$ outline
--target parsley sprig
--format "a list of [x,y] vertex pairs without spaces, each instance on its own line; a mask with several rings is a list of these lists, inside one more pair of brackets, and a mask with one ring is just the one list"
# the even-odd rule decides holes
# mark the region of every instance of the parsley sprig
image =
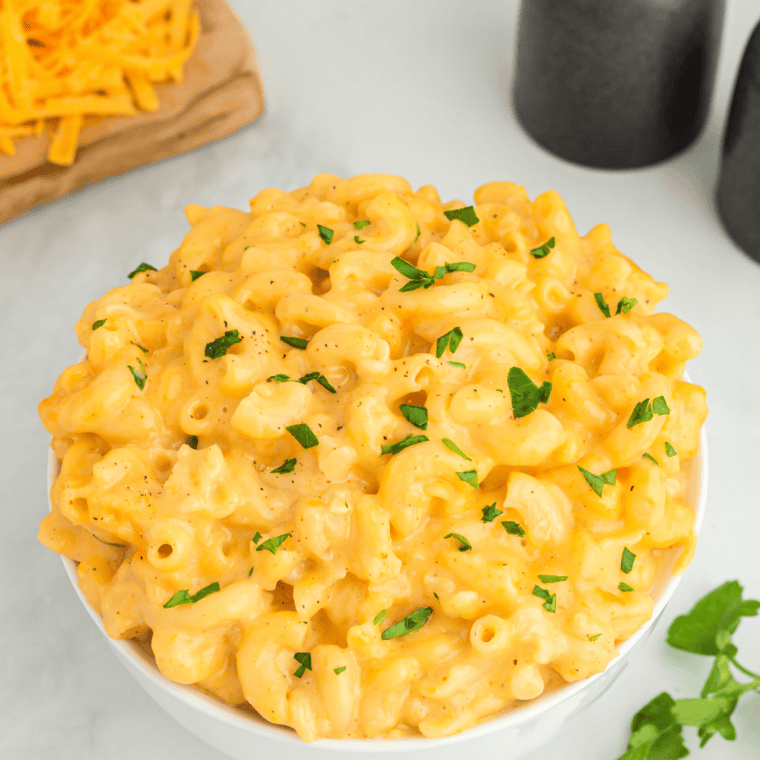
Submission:
[[[699,600],[691,611],[676,618],[668,629],[667,644],[688,653],[714,657],[713,664],[699,697],[674,700],[667,692],[659,693],[633,717],[627,751],[617,760],[676,760],[691,754],[683,742],[683,726],[696,726],[701,748],[717,733],[729,740],[735,740],[737,731],[730,719],[741,696],[750,692],[760,693],[760,676],[736,662],[737,647],[730,641],[742,618],[756,616],[760,608],[760,601],[744,599],[742,586],[736,581],[728,581]],[[732,666],[753,680],[741,683],[733,675]]]
[[651,403],[649,397],[637,403],[634,408],[625,426],[629,429],[639,424],[652,420],[654,414],[661,416],[669,415],[671,411],[663,395],[653,399]]
[[174,607],[191,603],[195,603],[212,593],[220,592],[220,586],[218,582],[214,582],[201,589],[194,595],[189,594],[189,589],[184,589],[177,592],[162,606],[167,609]]
[[424,626],[432,614],[433,610],[429,607],[421,607],[396,624],[384,630],[381,635],[381,639],[384,640],[403,637],[418,630]]
[[511,397],[514,416],[518,418],[524,417],[534,411],[540,403],[547,403],[552,389],[552,383],[544,381],[540,387],[535,385],[525,372],[520,367],[512,367],[508,374],[508,385]]
[[207,358],[216,359],[223,357],[232,346],[243,341],[237,329],[225,331],[224,335],[206,344],[204,353]]

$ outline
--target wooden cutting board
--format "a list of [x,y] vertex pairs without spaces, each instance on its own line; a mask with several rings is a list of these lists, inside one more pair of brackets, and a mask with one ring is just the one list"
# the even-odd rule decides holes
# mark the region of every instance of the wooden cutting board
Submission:
[[85,186],[135,168],[156,162],[198,147],[235,132],[257,120],[264,112],[264,89],[255,49],[243,25],[223,0],[197,0],[202,29],[196,48],[185,65],[183,82],[156,86],[161,106],[156,112],[94,120],[83,127],[75,163],[65,168],[46,161],[49,135],[19,138],[15,142],[17,154],[11,157],[0,155],[0,223]]

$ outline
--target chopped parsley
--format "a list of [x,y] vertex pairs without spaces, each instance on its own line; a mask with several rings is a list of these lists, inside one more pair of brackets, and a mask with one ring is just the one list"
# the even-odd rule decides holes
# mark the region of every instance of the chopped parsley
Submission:
[[285,460],[283,464],[276,468],[270,471],[274,474],[285,474],[292,473],[295,468],[297,460],[294,458],[290,458]]
[[442,442],[448,449],[457,454],[463,458],[468,461],[472,461],[454,442],[447,438],[443,438]]
[[290,532],[268,539],[257,546],[256,551],[266,550],[275,555],[277,551],[282,544],[291,534]]
[[218,582],[214,582],[201,589],[196,594],[191,595],[187,589],[181,590],[175,593],[163,606],[166,609],[190,603],[195,603],[212,593],[220,592],[220,586]]
[[336,389],[332,386],[324,375],[316,371],[306,374],[298,380],[299,383],[306,384],[311,381],[314,380],[331,393],[337,393]]
[[458,219],[470,227],[479,222],[473,206],[468,206],[463,208],[448,210],[443,212],[445,217],[451,221]]
[[139,370],[137,370],[129,364],[128,367],[133,377],[136,384],[140,390],[144,390],[145,384],[147,379],[147,375],[145,367],[141,359],[138,357]]
[[199,278],[206,274],[206,272],[198,270],[190,270],[191,280],[193,282]]
[[307,449],[318,445],[319,442],[316,436],[306,423],[295,424],[297,425],[286,426],[286,430],[295,438],[304,449]]
[[619,582],[618,589],[623,592],[631,592],[635,590],[629,585],[623,582]]
[[358,220],[352,223],[355,230],[360,230],[365,228],[371,224],[370,220]]
[[273,381],[274,382],[281,383],[290,380],[290,375],[280,373],[269,377],[268,376],[267,381],[269,382]]
[[670,415],[670,410],[663,395],[653,399],[651,405],[649,397],[637,403],[634,408],[625,426],[629,429],[639,424],[652,420],[654,414],[661,416]]
[[629,313],[639,301],[635,298],[623,297],[618,303],[616,311],[616,315]]
[[413,241],[414,244],[419,238],[421,233],[421,231],[419,225],[420,224],[416,224],[416,235]]
[[258,544],[262,537],[261,533],[258,530],[252,538],[252,541],[254,544]]
[[539,259],[546,257],[555,246],[555,238],[553,235],[550,239],[540,246],[531,250],[530,253],[534,258]]
[[328,245],[332,242],[334,235],[334,230],[322,225],[317,224],[317,226],[320,238]]
[[547,359],[548,361],[552,361],[556,359],[556,354],[553,352],[549,352],[547,355]]
[[652,405],[654,414],[661,416],[666,416],[670,414],[670,410],[664,396],[659,396],[653,400]]
[[602,491],[605,484],[612,485],[616,485],[617,471],[617,467],[599,475],[595,475],[581,467],[579,465],[578,468],[589,485],[596,494],[600,497],[602,496]]
[[668,457],[672,457],[677,455],[677,451],[676,450],[669,442],[665,442],[665,448],[666,454]]
[[306,670],[312,670],[311,654],[307,652],[298,652],[294,654],[294,659],[301,664],[300,665],[293,674],[296,678],[301,678],[304,674]]
[[461,328],[458,326],[439,337],[436,341],[436,357],[440,359],[448,347],[452,354],[456,352],[464,337]]
[[290,346],[301,350],[305,350],[307,348],[309,341],[306,339],[288,336],[280,336],[280,340]]
[[248,572],[247,577],[251,577],[254,570],[254,566],[251,566]]
[[466,365],[463,363],[454,361],[446,360],[446,363],[452,366],[458,367],[459,368],[466,369]]
[[520,537],[525,537],[525,531],[521,525],[517,522],[513,521],[502,521],[501,523],[504,528],[509,535],[514,535]]
[[360,239],[358,235],[355,235],[354,238],[354,242],[357,244],[362,244],[367,241]]
[[376,615],[373,619],[373,624],[378,625],[384,621],[386,617],[388,610],[384,609],[379,612]]
[[597,634],[588,636],[588,640],[589,642],[593,642],[595,641],[602,636],[602,632]]
[[456,533],[450,533],[443,537],[446,539],[451,538],[456,539],[460,544],[459,551],[462,552],[471,551],[473,547],[469,541],[465,537],[460,534]]
[[657,459],[647,452],[646,452],[642,454],[642,458],[649,460],[657,466],[659,466],[659,463]]
[[130,341],[130,344],[134,345],[136,347],[141,351],[144,353],[149,353],[149,350],[138,344],[133,341]]
[[417,406],[406,404],[402,404],[398,407],[406,420],[416,427],[422,430],[426,430],[428,425],[428,411],[426,407],[422,406]]
[[427,436],[423,435],[418,435],[410,434],[401,440],[394,443],[381,446],[381,455],[391,454],[394,455],[409,447],[429,440]]
[[484,523],[491,522],[497,517],[503,513],[503,511],[496,508],[496,501],[492,504],[482,508],[482,516],[481,521]]
[[134,270],[128,274],[128,278],[133,279],[137,274],[149,271],[157,271],[156,268],[149,264],[143,262]]
[[95,321],[92,325],[92,331],[94,331],[98,329],[104,325],[107,321],[107,317],[106,319],[102,319]]
[[477,473],[475,469],[462,472],[456,472],[457,477],[462,481],[468,484],[474,488],[478,489]]
[[624,547],[621,558],[621,563],[620,568],[623,573],[628,574],[631,572],[636,558],[636,555],[630,551],[627,547]]
[[433,285],[435,281],[441,279],[451,272],[458,271],[464,271],[471,272],[475,270],[476,265],[470,262],[462,262],[448,263],[442,266],[437,266],[432,276],[427,271],[419,269],[403,259],[396,257],[391,261],[391,265],[401,274],[411,280],[400,288],[400,292],[409,292],[421,288],[427,289]]
[[340,667],[336,668],[335,667],[334,672],[337,676],[346,670],[346,666],[342,666]]
[[555,613],[556,611],[556,594],[550,594],[547,590],[543,589],[537,585],[535,585],[531,594],[545,600],[542,608],[550,612]]
[[569,576],[551,575],[539,574],[538,577],[543,583],[548,584],[563,582],[568,580]]
[[198,445],[198,437],[196,436],[189,436],[186,442],[189,447],[193,449],[197,449]]
[[223,357],[232,346],[243,341],[237,329],[226,330],[224,335],[207,344],[205,348],[205,357],[212,359],[217,359]]
[[433,610],[429,607],[421,607],[409,615],[399,622],[383,631],[380,639],[385,640],[403,637],[418,630],[424,626],[432,614]]
[[603,294],[599,292],[594,293],[594,298],[600,310],[607,319],[611,317],[610,309],[604,298]]
[[531,413],[537,408],[539,403],[547,403],[552,389],[552,383],[544,381],[540,387],[536,386],[523,370],[518,367],[511,367],[508,374],[508,385],[511,397],[514,418],[521,418]]

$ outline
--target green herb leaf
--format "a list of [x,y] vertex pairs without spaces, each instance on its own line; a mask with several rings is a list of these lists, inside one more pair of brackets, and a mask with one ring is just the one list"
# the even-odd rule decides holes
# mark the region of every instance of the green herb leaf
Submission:
[[588,640],[589,642],[593,642],[597,640],[597,639],[601,637],[602,633],[598,633],[598,634],[588,636]]
[[360,230],[365,228],[371,224],[370,220],[358,220],[352,223],[355,230]]
[[336,668],[335,667],[334,672],[337,676],[346,670],[346,666],[342,666],[340,667]]
[[419,225],[420,224],[416,224],[416,235],[413,241],[414,244],[419,238],[421,233],[421,231]]
[[669,442],[665,442],[665,448],[666,454],[668,457],[672,457],[677,455],[677,451],[676,450]]
[[546,590],[535,584],[532,593],[533,595],[545,600],[543,608],[550,612],[555,613],[556,611],[556,594],[551,594]]
[[620,569],[623,573],[628,574],[631,572],[637,555],[632,552],[625,546],[622,553]]
[[198,445],[198,437],[196,436],[189,436],[186,441],[187,445],[193,449],[197,449]]
[[460,534],[456,533],[450,533],[443,537],[446,539],[451,538],[456,539],[461,545],[458,550],[461,552],[471,551],[473,547],[469,541],[465,537]]
[[539,259],[546,257],[555,246],[555,237],[551,237],[550,239],[540,246],[531,250],[530,253],[534,258]]
[[544,600],[548,600],[551,596],[550,592],[544,589],[535,584],[533,590],[531,594]]
[[193,282],[199,278],[206,274],[206,272],[198,270],[190,270],[191,278],[191,282]]
[[288,336],[280,336],[280,340],[290,346],[301,350],[305,350],[307,348],[309,341],[306,339]]
[[291,534],[290,532],[268,539],[257,546],[256,551],[266,550],[275,555],[277,551],[282,544]]
[[553,352],[549,352],[547,355],[547,357],[548,361],[552,361],[556,359],[556,354]]
[[422,430],[426,430],[428,425],[428,411],[426,407],[422,406],[417,406],[406,404],[402,404],[398,407],[406,420],[416,427]]
[[452,366],[458,367],[459,368],[466,369],[466,365],[464,363],[453,361],[446,360],[446,363]]
[[463,458],[468,461],[472,461],[454,442],[447,438],[443,438],[442,442],[448,449],[457,454]]
[[655,458],[650,454],[648,452],[644,452],[646,453],[642,454],[642,458],[646,459],[654,464],[659,467],[659,463],[656,458]]
[[376,615],[373,619],[373,624],[378,625],[384,621],[386,617],[388,610],[384,609],[379,612]]
[[632,722],[632,732],[629,740],[628,751],[617,760],[678,760],[690,754],[683,743],[681,732],[682,728],[674,720],[669,711],[675,703],[667,693],[663,692],[655,698],[637,713]]
[[491,522],[497,517],[503,513],[503,511],[496,508],[496,501],[494,503],[485,507],[481,508],[482,514],[481,522],[486,523]]
[[295,438],[304,449],[307,449],[318,445],[319,442],[316,436],[306,423],[303,423],[290,426],[286,426],[286,430]]
[[307,652],[298,652],[294,654],[294,659],[301,664],[294,673],[295,677],[301,678],[307,669],[311,671],[312,667],[311,654]]
[[98,329],[104,325],[107,321],[107,317],[106,319],[102,319],[95,321],[92,325],[92,331],[94,331]]
[[653,411],[650,403],[650,399],[647,398],[636,404],[626,424],[627,429],[630,429],[635,426],[653,419]]
[[212,359],[217,359],[223,357],[232,346],[243,341],[237,329],[226,330],[224,335],[207,344],[205,348],[205,357]]
[[254,570],[254,566],[251,566],[248,572],[247,577],[251,577]]
[[473,272],[476,268],[475,264],[471,262],[456,262],[445,264],[443,268],[444,272],[442,276],[436,279],[441,279],[445,274],[457,271]]
[[145,385],[147,378],[147,373],[142,361],[138,357],[138,363],[141,369],[137,370],[129,364],[128,367],[133,377],[136,384],[140,390],[144,390]]
[[508,374],[508,385],[511,397],[514,418],[521,418],[533,412],[539,404],[547,402],[553,385],[545,381],[540,387],[536,386],[523,370],[518,367],[511,367]]
[[143,262],[134,270],[128,274],[128,278],[132,279],[138,274],[143,272],[150,271],[158,271],[153,266]]
[[462,472],[456,472],[457,477],[464,482],[472,486],[473,488],[478,489],[477,473],[475,469]]
[[760,602],[753,600],[742,600],[743,588],[737,581],[728,581],[698,601],[690,612],[675,619],[668,630],[667,643],[671,646],[692,653],[711,656],[719,655],[729,644],[723,640],[720,647],[716,640],[721,631],[731,635],[735,632],[742,618],[756,616],[760,607]]
[[638,302],[635,298],[624,297],[617,303],[616,315],[625,314],[631,311]]
[[401,274],[405,277],[411,280],[423,280],[432,279],[426,271],[419,269],[400,257],[396,257],[391,261],[391,265]]
[[285,474],[292,473],[295,468],[297,460],[294,458],[287,458],[283,464],[276,468],[270,471],[274,474]]
[[594,294],[595,300],[600,310],[606,318],[610,318],[611,316],[610,310],[608,305],[605,300],[601,291]]
[[451,221],[458,219],[470,227],[479,222],[473,206],[468,206],[463,208],[448,210],[443,212],[445,217]]
[[418,630],[424,626],[432,614],[433,610],[429,607],[421,607],[409,615],[401,621],[383,631],[381,635],[381,640],[386,640],[403,637]]
[[149,353],[149,350],[138,344],[133,341],[130,341],[130,344],[134,345],[136,347],[141,351],[146,354]]
[[254,544],[258,544],[262,537],[261,533],[258,530],[253,537],[252,540]]
[[269,382],[273,381],[274,382],[281,383],[290,380],[290,376],[285,374],[280,373],[269,377],[268,376],[267,381]]
[[354,242],[359,245],[364,243],[365,242],[367,241],[360,239],[358,235],[355,235],[354,238]]
[[163,606],[166,609],[181,605],[199,601],[210,594],[220,591],[220,586],[218,582],[214,582],[201,589],[194,595],[190,595],[187,589],[179,591],[172,596]]
[[663,395],[653,399],[652,405],[654,414],[661,416],[665,416],[670,414],[670,409]]
[[525,531],[522,526],[518,523],[514,521],[502,521],[501,523],[504,528],[509,535],[513,535],[521,537],[525,536]]
[[547,584],[554,583],[563,582],[568,580],[569,576],[549,575],[545,575],[539,574],[538,577],[542,582]]
[[332,386],[324,375],[316,371],[306,374],[297,381],[303,385],[313,380],[314,380],[331,393],[337,393],[336,389]]
[[441,358],[448,347],[452,354],[456,352],[463,339],[463,333],[460,327],[458,326],[438,338],[436,342],[436,357]]
[[395,443],[381,446],[381,455],[391,454],[393,455],[409,447],[429,440],[427,436],[423,435],[417,435],[409,434],[403,439]]
[[618,585],[618,589],[623,592],[631,592],[635,590],[629,585],[621,581]]
[[332,242],[334,234],[334,230],[322,225],[317,224],[317,226],[320,238],[328,245]]
[[597,476],[591,473],[578,465],[578,468],[594,492],[600,497],[602,496],[602,492],[604,484],[615,485],[617,474],[617,468],[608,471]]

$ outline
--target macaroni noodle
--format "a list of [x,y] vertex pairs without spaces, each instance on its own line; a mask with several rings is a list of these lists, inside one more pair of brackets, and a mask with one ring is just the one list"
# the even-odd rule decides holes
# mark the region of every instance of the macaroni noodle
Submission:
[[651,589],[669,548],[684,547],[676,571],[686,567],[695,548],[694,511],[683,503],[685,459],[695,456],[706,411],[704,390],[681,380],[685,362],[702,348],[699,334],[672,315],[652,313],[668,291],[617,251],[604,224],[579,237],[561,197],[550,191],[531,202],[522,187],[500,181],[479,188],[473,207],[441,202],[433,186],[414,191],[398,176],[319,177],[298,191],[263,190],[251,202],[251,214],[221,207],[188,206],[189,233],[162,270],[139,266],[131,281],[88,306],[76,327],[88,359],[64,371],[39,411],[62,465],[39,536],[44,545],[79,562],[79,584],[113,638],[138,638],[168,679],[200,688],[232,705],[250,704],[264,719],[293,727],[302,738],[451,735],[542,691],[552,678],[577,681],[605,669],[617,646],[652,616]]

